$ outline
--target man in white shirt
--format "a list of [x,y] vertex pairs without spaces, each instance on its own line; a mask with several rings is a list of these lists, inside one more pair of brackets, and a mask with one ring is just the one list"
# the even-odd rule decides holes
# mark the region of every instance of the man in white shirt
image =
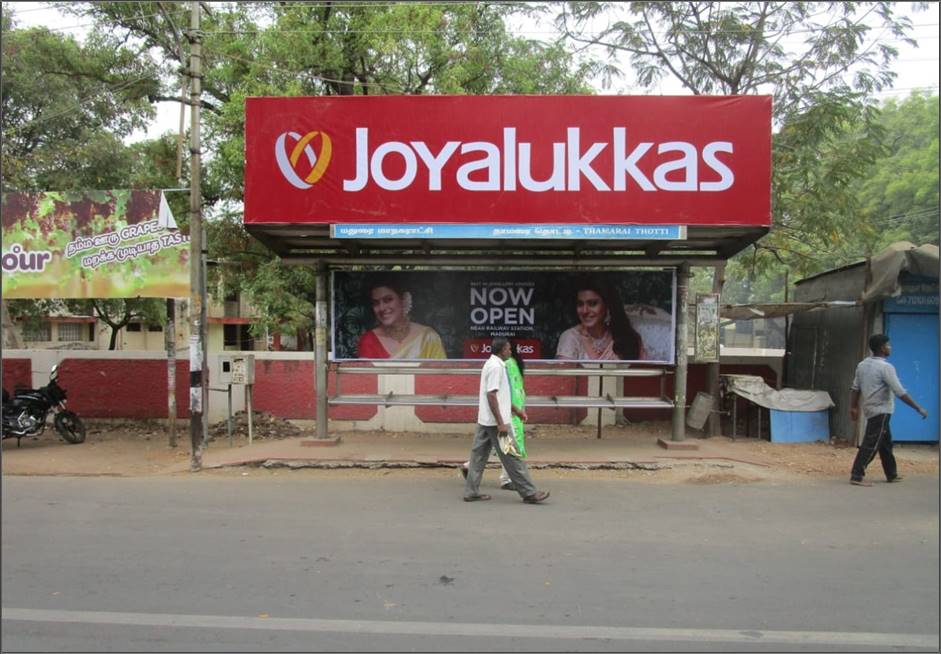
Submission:
[[871,486],[870,482],[864,480],[865,470],[878,452],[887,481],[891,483],[901,481],[893,453],[892,435],[889,426],[889,421],[894,409],[894,395],[898,397],[926,419],[928,412],[913,400],[902,385],[893,366],[885,360],[892,353],[889,338],[883,334],[875,334],[868,340],[872,355],[858,364],[850,394],[850,416],[854,423],[858,418],[858,405],[861,398],[864,416],[867,420],[866,429],[851,471],[851,484],[861,486]]
[[496,450],[503,466],[524,502],[533,504],[545,501],[549,496],[549,491],[538,491],[533,483],[526,465],[521,459],[503,452],[499,445],[499,435],[508,433],[511,422],[511,398],[509,384],[504,362],[511,354],[511,346],[507,338],[497,337],[492,342],[491,355],[481,371],[477,426],[469,460],[468,471],[465,484],[464,501],[468,502],[492,499],[489,495],[479,493],[479,487],[486,464],[492,449]]

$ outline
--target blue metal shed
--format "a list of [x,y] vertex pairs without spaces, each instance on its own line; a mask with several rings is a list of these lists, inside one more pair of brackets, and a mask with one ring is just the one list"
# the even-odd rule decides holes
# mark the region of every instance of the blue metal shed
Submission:
[[788,336],[787,386],[828,391],[837,407],[831,412],[831,435],[857,443],[863,423],[853,424],[848,417],[849,391],[857,362],[869,355],[867,343],[870,335],[882,332],[890,337],[893,348],[891,360],[910,395],[930,412],[926,421],[904,404],[898,402],[892,424],[894,441],[939,442],[939,326],[938,247],[933,245],[917,246],[900,241],[867,260],[819,274],[795,283],[794,300],[800,302],[856,301],[856,306],[831,307],[795,315]]

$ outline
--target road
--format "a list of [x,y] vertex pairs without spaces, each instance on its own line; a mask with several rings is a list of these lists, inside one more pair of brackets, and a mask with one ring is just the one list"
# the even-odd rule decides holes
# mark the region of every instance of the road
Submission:
[[862,488],[831,480],[790,484],[646,484],[607,476],[552,479],[547,505],[524,505],[515,494],[493,488],[493,502],[463,503],[458,475],[416,470],[367,475],[320,471],[273,474],[255,470],[244,476],[207,474],[140,478],[4,477],[2,484],[3,651],[281,651],[573,651],[922,651],[939,649],[939,490],[937,476],[916,476],[903,483]]

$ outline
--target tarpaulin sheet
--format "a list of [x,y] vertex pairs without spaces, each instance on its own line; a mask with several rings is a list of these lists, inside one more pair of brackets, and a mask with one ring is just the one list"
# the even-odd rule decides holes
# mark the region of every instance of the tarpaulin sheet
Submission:
[[903,271],[916,276],[938,279],[939,274],[939,246],[929,244],[918,246],[906,241],[900,241],[893,244],[881,252],[873,256],[870,261],[871,279],[861,298],[863,302],[871,302],[901,295],[901,287],[899,283],[899,276]]
[[825,391],[788,389],[777,390],[767,385],[762,377],[750,375],[722,375],[726,390],[768,409],[787,411],[810,412],[825,410],[835,406],[829,394]]

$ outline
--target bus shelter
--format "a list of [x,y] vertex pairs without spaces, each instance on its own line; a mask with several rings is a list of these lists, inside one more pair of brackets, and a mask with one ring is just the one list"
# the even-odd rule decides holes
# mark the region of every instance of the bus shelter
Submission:
[[[684,439],[690,267],[719,266],[770,230],[771,98],[766,96],[349,96],[248,98],[246,102],[245,228],[288,263],[315,267],[315,355],[318,438],[327,438],[327,406],[346,403],[476,405],[476,395],[327,395],[327,370],[392,374],[468,374],[467,362],[487,357],[487,342],[494,336],[509,336],[539,374],[576,375],[634,376],[675,374],[672,396],[656,398],[529,397],[526,406],[560,406],[566,400],[586,408],[672,408],[674,442]],[[381,308],[383,287],[410,318],[403,346],[389,346],[395,325],[382,322],[396,310]],[[604,306],[603,315],[592,315],[591,302]],[[603,302],[593,300],[589,277]],[[718,340],[713,347],[718,379]]]

